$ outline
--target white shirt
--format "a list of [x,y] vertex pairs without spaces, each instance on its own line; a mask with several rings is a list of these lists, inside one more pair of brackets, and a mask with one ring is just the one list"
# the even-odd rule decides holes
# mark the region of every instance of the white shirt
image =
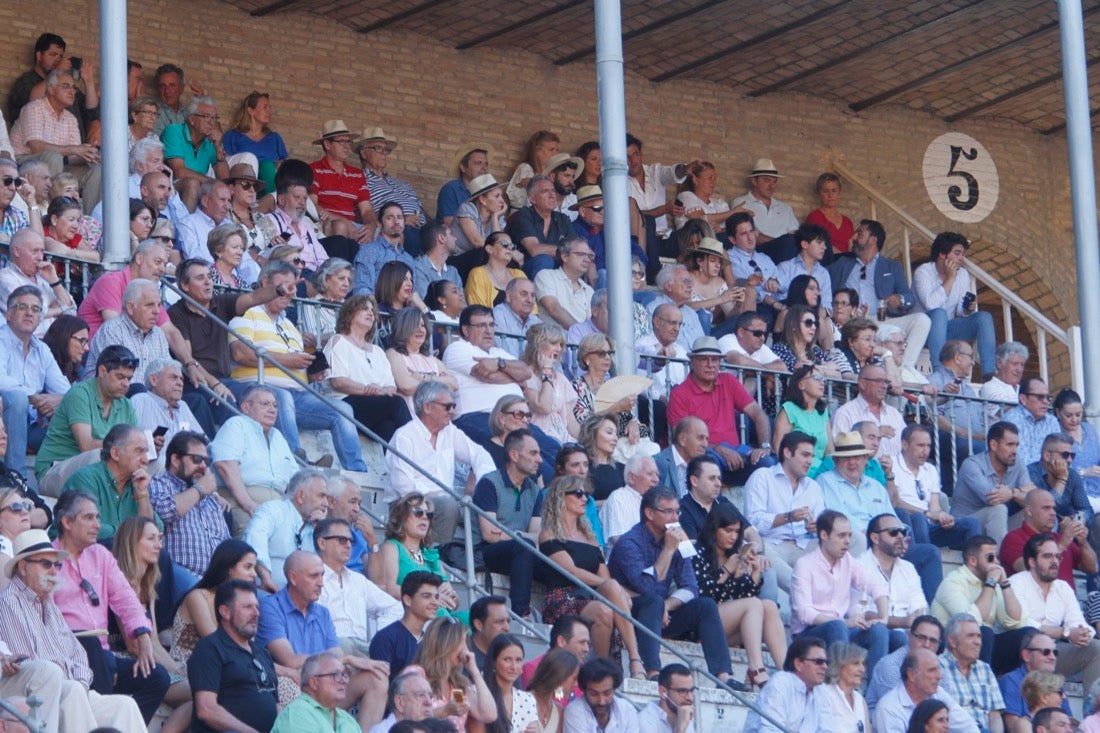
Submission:
[[[666,187],[681,182],[684,178],[677,178],[674,166],[659,164],[643,164],[643,169],[645,180],[644,189],[636,178],[628,175],[628,195],[636,201],[640,210],[645,211],[663,206],[667,202]],[[661,216],[656,218],[655,223],[657,236],[663,238],[670,232],[668,216]]]
[[861,395],[839,407],[833,417],[833,441],[842,433],[852,431],[852,426],[859,422],[868,421],[880,426],[892,426],[896,434],[890,438],[882,435],[876,456],[896,456],[901,450],[901,434],[905,427],[901,412],[884,402],[880,409],[881,416],[874,415],[867,401]]
[[222,222],[216,222],[199,207],[194,212],[184,219],[180,224],[178,235],[184,258],[197,258],[209,263],[213,263],[214,259],[207,246],[208,236],[215,227],[222,223],[229,223],[228,219]]
[[[576,323],[585,322],[591,315],[591,302],[594,292],[593,288],[581,277],[574,284],[561,268],[541,270],[536,276],[534,282],[538,300],[540,304],[544,297],[554,297],[558,303]],[[549,311],[543,315],[549,317]]]
[[979,395],[982,399],[993,400],[1007,404],[1003,406],[990,404],[985,407],[991,420],[998,420],[1004,412],[1018,404],[1018,386],[1012,386],[994,375],[989,381],[983,384],[979,391]]
[[[902,684],[884,694],[876,706],[873,724],[874,733],[907,733],[909,721],[916,705]],[[949,733],[979,733],[979,729],[972,716],[961,708],[951,695],[941,686],[933,697],[945,703],[949,711]]]
[[945,311],[949,320],[958,317],[969,315],[961,310],[961,302],[970,288],[970,273],[964,268],[959,267],[950,292],[945,291],[938,272],[934,263],[928,262],[918,267],[914,272],[913,285],[917,300],[915,311],[925,311],[941,308]]
[[784,725],[784,730],[780,731],[771,723],[765,720],[754,710],[750,710],[745,720],[744,730],[759,733],[784,733],[788,730],[814,732],[818,731],[820,726],[819,705],[818,698],[820,686],[808,689],[803,681],[792,672],[778,671],[771,676],[769,682],[757,696],[757,706]]
[[770,206],[755,197],[750,192],[733,200],[731,205],[733,209],[742,206],[753,212],[756,229],[761,233],[772,238],[776,238],[797,230],[799,226],[799,222],[790,205],[785,202],[773,197]]
[[616,539],[631,529],[639,520],[642,495],[629,486],[624,486],[611,492],[601,508],[599,514],[605,537],[610,541]]
[[677,196],[683,205],[685,215],[675,218],[676,228],[681,228],[686,224],[689,218],[685,213],[695,210],[699,210],[708,215],[730,212],[729,203],[722,197],[712,194],[709,202],[704,202],[698,195],[691,191],[682,191]]
[[790,481],[780,464],[758,469],[752,473],[745,485],[744,492],[745,515],[750,524],[755,527],[762,537],[772,542],[793,541],[801,548],[806,548],[814,538],[807,533],[804,521],[783,524],[777,527],[773,527],[775,517],[805,506],[809,507],[811,517],[816,517],[825,509],[823,493],[817,482],[805,476],[801,479],[796,488],[792,489]]
[[1009,580],[1021,606],[1024,626],[1031,626],[1038,628],[1045,626],[1066,627],[1072,629],[1078,626],[1083,626],[1089,630],[1091,638],[1096,632],[1086,623],[1074,589],[1063,580],[1055,579],[1045,597],[1040,587],[1030,572],[1022,571],[1012,575]]
[[159,427],[167,427],[169,431],[165,434],[161,457],[174,436],[180,431],[194,431],[204,435],[203,429],[186,403],[181,399],[175,407],[170,407],[165,399],[148,390],[131,397],[131,402],[137,416],[139,429],[152,433]]
[[[447,486],[453,486],[456,460],[472,467],[477,480],[496,470],[496,466],[488,453],[452,424],[449,424],[440,431],[433,447],[428,429],[419,418],[415,418],[396,431],[391,442],[394,448],[410,459],[412,463]],[[391,502],[415,491],[429,495],[442,492],[438,486],[427,479],[409,463],[398,459],[393,452],[389,452],[386,459],[389,476],[389,481],[384,492],[384,501]]]
[[[667,400],[671,389],[685,380],[688,372],[687,353],[678,342],[674,342],[669,346],[672,350],[672,358],[685,360],[682,362],[666,361],[662,363],[647,359],[642,361],[643,368],[641,372],[651,378],[653,382],[648,391],[649,396],[656,400]],[[644,336],[636,342],[636,352],[639,357],[657,354],[664,347],[653,333]]]
[[443,361],[446,368],[458,383],[455,417],[478,412],[490,412],[501,397],[508,395],[524,396],[519,383],[511,382],[500,384],[487,383],[470,375],[479,358],[502,358],[510,361],[515,358],[508,352],[494,345],[487,351],[464,340],[459,339],[451,343],[445,351]]
[[364,576],[344,568],[339,573],[325,564],[324,568],[323,585],[319,602],[329,610],[337,635],[342,638],[351,638],[367,641],[378,630],[401,618],[403,614],[403,605]]
[[[638,716],[640,728],[648,733],[672,733],[673,729],[669,722],[668,713],[659,706],[658,702],[652,701],[642,709]],[[690,722],[685,729],[685,733],[695,733],[694,723]]]
[[[928,609],[928,604],[923,594],[919,576],[913,564],[901,558],[895,558],[893,570],[888,578],[873,553],[868,549],[856,560],[872,574],[883,579],[888,586],[889,616],[905,617],[920,609]],[[869,610],[874,609],[874,600],[866,594],[862,594],[862,604]]]
[[[909,505],[918,507],[926,511],[929,507],[929,499],[933,493],[940,493],[940,476],[934,465],[929,462],[923,463],[915,474],[910,470],[903,456],[899,453],[893,459],[894,481],[900,499]],[[917,480],[925,497],[921,499],[917,491]]]
[[598,729],[605,733],[640,733],[640,727],[637,713],[632,704],[619,697],[613,697],[609,719],[606,728],[600,729],[593,713],[584,696],[572,701],[566,706],[564,714],[564,733],[597,733]]
[[251,517],[242,538],[256,550],[257,562],[269,570],[276,587],[283,588],[287,581],[284,570],[284,563],[289,554],[299,549],[307,551],[313,551],[313,525],[305,521],[291,500],[285,499],[264,502]]
[[781,359],[765,342],[761,347],[751,354],[746,351],[734,334],[727,334],[719,339],[719,347],[725,355],[732,351],[748,358],[762,365],[770,364]]
[[857,688],[853,693],[854,704],[850,706],[844,693],[836,684],[828,684],[817,688],[815,695],[817,699],[819,715],[819,732],[832,731],[848,733],[858,731],[858,723],[862,722],[865,728],[871,723],[866,700]]

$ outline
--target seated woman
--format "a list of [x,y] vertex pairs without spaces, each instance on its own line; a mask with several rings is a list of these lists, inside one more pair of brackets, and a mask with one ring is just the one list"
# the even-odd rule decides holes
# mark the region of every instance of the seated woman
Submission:
[[[163,535],[153,520],[143,516],[130,516],[119,525],[112,546],[112,552],[120,570],[146,610],[152,632],[150,636],[155,661],[168,671],[171,682],[163,701],[174,709],[160,730],[175,733],[189,730],[192,710],[192,695],[185,666],[172,658],[160,642],[153,610],[156,598],[155,588],[160,576],[158,562],[163,543]],[[123,640],[121,633],[116,637],[112,634],[111,645],[116,654],[133,657],[137,654],[136,643],[131,639]]]
[[504,302],[506,286],[514,278],[528,278],[522,270],[510,266],[514,261],[518,249],[507,232],[494,232],[485,239],[484,250],[487,256],[486,264],[471,269],[466,280],[465,293],[467,303],[482,305],[491,308]]
[[582,170],[578,171],[574,180],[574,188],[578,189],[583,186],[601,185],[602,159],[599,141],[588,141],[580,145],[574,154],[583,161]]
[[444,383],[454,391],[458,388],[457,381],[450,375],[442,361],[431,354],[431,344],[428,338],[429,330],[428,322],[423,313],[414,307],[406,307],[398,312],[391,320],[390,346],[386,351],[398,394],[402,395],[411,411],[413,407],[412,398],[418,386],[425,381],[436,381]]
[[853,318],[842,327],[840,351],[849,365],[848,371],[858,375],[863,367],[872,364],[883,367],[893,392],[901,389],[902,381],[900,373],[893,359],[883,359],[887,349],[877,343],[876,336],[879,324],[869,318]]
[[844,361],[821,348],[816,341],[819,323],[810,306],[796,305],[787,310],[781,340],[775,343],[773,349],[776,354],[792,372],[800,365],[818,366],[827,378],[839,378],[843,376],[850,376],[851,370]]
[[549,159],[559,152],[560,139],[555,133],[545,130],[539,130],[530,137],[525,147],[524,160],[517,166],[512,175],[507,186],[507,198],[512,208],[518,209],[528,205],[526,187],[532,177],[542,173]]
[[1006,726],[1007,733],[1032,733],[1033,729],[1031,720],[1035,713],[1045,707],[1061,708],[1065,697],[1064,689],[1065,683],[1065,677],[1054,672],[1035,670],[1027,673],[1021,685],[1020,690],[1028,711],[1026,716],[1012,716],[1012,720]]
[[424,300],[429,309],[432,320],[440,324],[458,326],[460,313],[467,305],[463,289],[448,280],[437,280],[429,284]]
[[159,107],[155,98],[147,95],[139,95],[130,102],[129,110],[132,123],[127,127],[128,149],[132,148],[135,142],[147,137],[159,141],[159,137],[154,130],[159,116]]
[[391,317],[404,308],[413,306],[423,314],[428,314],[428,308],[414,289],[412,269],[401,261],[394,260],[386,263],[380,268],[374,295],[377,302],[380,319],[378,339],[384,346],[388,346],[388,339],[391,326]]
[[486,254],[483,249],[487,239],[492,233],[505,232],[507,204],[502,188],[504,184],[498,183],[492,175],[484,174],[473,179],[467,186],[470,198],[460,205],[456,213],[452,229],[456,240],[456,254],[450,261],[464,278],[475,267],[485,263]]
[[1087,495],[1094,512],[1100,512],[1100,444],[1095,427],[1083,418],[1084,410],[1082,400],[1078,393],[1068,388],[1059,391],[1054,399],[1053,410],[1062,431],[1073,439],[1072,449],[1074,456],[1071,466],[1078,471],[1083,479]]
[[822,173],[816,181],[816,190],[821,206],[807,216],[805,221],[825,228],[829,236],[830,245],[833,252],[839,254],[848,252],[855,233],[855,228],[851,219],[840,212],[838,207],[842,188],[840,178],[834,173]]
[[762,642],[767,643],[769,651],[777,666],[785,659],[787,648],[786,633],[776,605],[773,601],[759,599],[762,586],[763,560],[758,547],[742,539],[748,522],[731,503],[716,503],[708,515],[697,540],[698,553],[691,559],[701,594],[714,600],[719,606],[719,615],[731,646],[741,642],[750,661],[746,681],[749,686],[762,687],[768,680],[768,674],[764,666]]
[[244,235],[238,224],[220,224],[210,231],[207,240],[207,248],[213,258],[210,268],[211,279],[215,287],[225,287],[239,289],[247,289],[252,286],[239,275],[239,268],[245,255]]
[[575,655],[561,648],[552,648],[543,657],[535,669],[527,685],[527,689],[535,698],[539,723],[534,733],[561,733],[564,714],[564,705],[569,703],[571,692],[575,687],[580,664]]
[[[49,190],[49,198],[51,202],[62,197],[66,197],[82,203],[79,181],[75,175],[66,171],[62,172],[53,178]],[[77,232],[82,236],[82,242],[101,253],[103,245],[102,238],[103,227],[101,222],[91,215],[83,213],[77,226]],[[131,199],[131,226],[135,216],[132,205],[133,199]],[[150,232],[157,215],[154,211],[150,224]]]
[[335,333],[336,329],[338,307],[344,302],[352,286],[352,264],[345,259],[333,257],[323,262],[313,274],[312,279],[317,294],[316,299],[321,305],[302,304],[299,309],[299,328],[304,333],[308,332],[313,335],[318,349],[323,349]]
[[47,330],[42,341],[48,346],[63,375],[74,385],[79,379],[85,358],[90,349],[89,326],[80,318],[74,315],[62,314],[56,319]]
[[474,655],[467,647],[467,631],[465,625],[450,617],[431,623],[419,644],[412,663],[424,669],[433,693],[432,708],[433,717],[447,719],[460,731],[466,731],[468,716],[483,726],[493,722],[497,715],[496,705],[477,666]]
[[527,331],[527,341],[521,358],[532,370],[532,376],[522,388],[533,413],[532,423],[542,429],[546,434],[562,443],[576,439],[580,426],[572,409],[577,401],[576,391],[561,371],[561,359],[566,343],[566,333],[559,325],[548,322],[534,325]]
[[827,452],[832,450],[832,432],[825,394],[825,375],[816,365],[802,364],[794,369],[787,382],[787,390],[784,395],[785,399],[776,418],[771,445],[779,446],[786,435],[794,430],[815,437],[814,456],[809,475],[815,477]]
[[[0,532],[12,542],[21,530],[30,528],[43,529],[49,527],[53,518],[51,508],[39,494],[27,484],[25,478],[18,472],[9,468],[0,459]],[[6,453],[8,441],[6,429],[0,421],[0,458]],[[0,551],[6,552],[2,538],[0,538]]]
[[[43,220],[46,252],[95,263],[100,262],[100,255],[93,245],[88,244],[78,230],[84,213],[79,199],[68,197],[59,197],[50,202]],[[57,267],[60,276],[62,267],[58,263]]]
[[[577,362],[584,373],[574,378],[572,385],[577,395],[577,399],[573,408],[574,418],[581,424],[596,413],[595,396],[599,389],[611,376],[612,359],[616,350],[612,338],[598,332],[585,336],[578,347]],[[633,413],[634,399],[623,399],[605,412],[615,416],[618,434],[623,437],[627,437],[631,444],[637,443],[641,437],[648,437],[648,428],[635,418]]]
[[486,653],[482,676],[496,706],[497,714],[496,720],[485,729],[494,733],[521,733],[538,725],[538,713],[535,698],[531,693],[518,688],[517,683],[522,675],[524,648],[522,643],[517,637],[504,633],[496,636],[490,643]]
[[[225,181],[231,192],[229,215],[230,221],[240,226],[245,234],[245,254],[251,258],[250,252],[264,252],[279,234],[272,219],[261,215],[256,206],[257,199],[265,188],[265,183],[257,178],[256,173],[250,163],[242,162],[231,167],[229,176]],[[247,271],[253,274],[252,281],[258,280],[259,264],[246,264]]]
[[723,198],[714,194],[717,184],[717,176],[715,166],[708,161],[700,161],[689,169],[683,183],[680,184],[677,199],[683,204],[684,214],[675,218],[676,227],[680,228],[691,219],[703,219],[716,231],[722,231],[730,211],[729,203]]
[[241,153],[253,153],[260,165],[259,175],[270,190],[275,190],[275,172],[279,164],[290,156],[282,137],[270,127],[272,116],[272,106],[268,92],[252,91],[242,101],[231,122],[231,127],[223,136],[224,149],[227,155],[235,155]]
[[400,600],[400,586],[407,574],[414,571],[426,571],[434,573],[445,580],[439,591],[441,616],[458,609],[459,599],[441,565],[438,548],[429,546],[427,539],[433,514],[431,502],[421,493],[413,491],[392,503],[385,531],[385,540],[379,549],[380,587],[396,599]]
[[821,689],[822,697],[819,701],[820,718],[836,721],[835,730],[871,730],[869,712],[867,703],[860,691],[864,681],[866,670],[867,651],[856,644],[845,642],[834,642],[828,648],[828,666],[825,685]]
[[[548,489],[543,505],[538,549],[559,565],[629,614],[631,601],[627,593],[618,582],[611,578],[600,547],[586,517],[586,508],[590,493],[584,479],[572,475],[553,479]],[[635,630],[629,618],[613,612],[609,606],[595,602],[564,576],[544,565],[543,581],[547,588],[543,609],[543,622],[551,625],[563,614],[577,614],[590,622],[593,646],[598,656],[612,655],[612,631],[617,632],[620,641],[627,650],[630,661],[630,674],[637,678],[644,678],[645,672],[638,650]]]
[[[756,289],[728,285],[732,270],[731,262],[718,239],[705,238],[688,253],[685,264],[694,281],[692,299],[690,304],[693,309],[706,311],[710,316],[712,331],[717,330],[716,337],[729,332],[738,314],[756,309]],[[720,328],[721,324],[729,322],[727,328]]]
[[816,278],[810,275],[796,275],[787,287],[787,296],[781,303],[782,307],[778,314],[774,330],[778,334],[782,334],[787,311],[791,306],[800,305],[808,306],[818,319],[819,325],[816,342],[825,352],[830,352],[835,346],[835,341],[839,333],[827,308],[828,304],[822,301],[822,290]]
[[592,415],[581,423],[578,441],[586,450],[589,460],[589,480],[592,486],[594,499],[601,503],[615,490],[625,485],[624,464],[616,461],[613,456],[617,445],[618,433],[615,420],[605,415]]
[[489,415],[490,440],[478,443],[492,456],[494,463],[499,470],[504,470],[508,460],[503,448],[504,440],[507,434],[515,430],[529,427],[532,413],[527,402],[521,395],[505,395],[500,398],[494,406]]
[[141,242],[149,238],[152,231],[156,215],[149,206],[139,199],[129,199],[130,251],[133,255],[133,253]]
[[346,300],[340,309],[335,326],[336,333],[325,347],[324,352],[329,368],[329,384],[339,397],[351,406],[356,420],[372,430],[387,443],[391,440],[395,431],[412,419],[407,403],[397,392],[389,361],[381,348],[372,343],[376,324],[375,299],[369,295],[357,295]]

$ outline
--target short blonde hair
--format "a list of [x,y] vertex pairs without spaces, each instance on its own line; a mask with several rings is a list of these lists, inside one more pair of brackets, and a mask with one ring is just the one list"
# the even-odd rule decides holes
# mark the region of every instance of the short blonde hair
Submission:
[[578,347],[577,359],[578,363],[583,369],[587,370],[588,366],[587,359],[593,352],[601,350],[614,350],[615,346],[613,340],[608,336],[599,332],[586,335],[581,341]]

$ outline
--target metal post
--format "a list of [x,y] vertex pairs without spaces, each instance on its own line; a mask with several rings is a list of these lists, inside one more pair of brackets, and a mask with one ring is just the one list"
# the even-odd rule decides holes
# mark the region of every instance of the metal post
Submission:
[[602,187],[605,203],[605,232],[611,335],[616,345],[615,373],[622,375],[635,373],[637,365],[632,318],[633,301],[631,277],[628,181],[627,177],[625,103],[620,0],[595,0],[596,61],[602,170]]
[[1100,392],[1100,290],[1095,286],[1100,280],[1100,247],[1098,243],[1097,218],[1087,72],[1081,0],[1058,0],[1070,173],[1071,195],[1074,227],[1084,384],[1088,415],[1094,419],[1100,414],[1100,402],[1095,398]]
[[128,172],[127,126],[128,122],[127,79],[127,11],[126,0],[100,0],[99,14],[101,61],[100,77],[102,138],[102,193],[104,224],[103,239],[104,263],[108,269],[118,269],[130,260]]

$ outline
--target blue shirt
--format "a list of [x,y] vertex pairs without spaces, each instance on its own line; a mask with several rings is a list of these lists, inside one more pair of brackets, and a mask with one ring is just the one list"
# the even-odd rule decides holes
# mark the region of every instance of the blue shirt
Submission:
[[3,352],[0,362],[0,391],[18,390],[27,395],[43,393],[52,394],[65,394],[71,386],[60,370],[48,346],[34,335],[30,336],[30,351],[24,356],[23,342],[5,325],[0,327],[0,348]]
[[439,192],[437,200],[437,219],[442,221],[444,217],[454,217],[462,203],[468,200],[469,194],[467,187],[461,179],[453,179],[445,184]]
[[1040,460],[1027,465],[1028,475],[1035,486],[1049,491],[1056,501],[1055,510],[1056,514],[1061,517],[1071,516],[1076,512],[1082,512],[1085,517],[1085,524],[1090,525],[1094,514],[1091,504],[1086,493],[1084,483],[1081,476],[1075,468],[1069,468],[1065,485],[1061,493],[1056,492],[1047,480],[1044,468]]
[[1037,419],[1020,404],[1005,413],[1002,419],[1015,425],[1019,432],[1019,446],[1017,458],[1017,462],[1026,465],[1040,460],[1042,445],[1045,438],[1052,433],[1062,432],[1060,425],[1052,413],[1045,414],[1041,419]]
[[761,274],[764,279],[762,283],[756,287],[758,302],[762,304],[765,296],[771,295],[778,298],[777,294],[768,293],[763,286],[771,278],[776,276],[776,265],[769,256],[757,250],[750,254],[735,246],[728,250],[728,255],[731,262],[734,275],[736,279],[746,279],[757,273]]
[[[937,406],[937,413],[948,420],[953,425],[965,428],[976,435],[985,436],[986,432],[984,421],[984,403],[962,399],[949,399],[945,404]],[[951,370],[939,365],[929,377],[929,382],[942,392],[947,385],[958,380],[956,376]],[[964,379],[959,382],[959,396],[969,398],[978,398],[968,381]]]
[[363,573],[364,569],[363,556],[371,553],[371,549],[361,531],[352,527],[352,539],[351,554],[349,560],[346,564],[346,567],[354,572]]
[[678,552],[673,555],[664,580],[657,580],[653,568],[662,546],[644,523],[638,523],[620,537],[614,546],[608,564],[612,577],[628,589],[641,594],[652,593],[667,599],[672,595],[672,585],[679,591],[685,591],[698,598],[699,591],[692,563],[684,559]]
[[855,486],[834,470],[819,474],[817,480],[822,489],[826,509],[831,509],[842,512],[850,521],[853,537],[864,535],[870,520],[880,514],[896,515],[885,487],[865,474],[861,476],[859,485]]
[[390,666],[390,676],[393,680],[402,670],[412,662],[418,648],[418,642],[403,624],[398,620],[376,632],[369,645],[369,655],[371,659],[388,662]]
[[391,261],[397,260],[406,264],[415,272],[415,261],[401,245],[395,246],[380,234],[375,240],[361,247],[354,261],[355,270],[354,283],[354,288],[357,293],[374,293],[379,272],[383,265]]
[[257,643],[266,648],[275,640],[284,639],[289,642],[295,654],[310,656],[340,646],[328,609],[316,602],[310,603],[304,616],[291,600],[286,587],[275,594],[264,597],[260,603],[261,610],[259,626],[256,637]]
[[[1003,700],[1005,713],[1025,718],[1029,713],[1028,707],[1021,693],[1022,682],[1027,673],[1026,665],[1021,664],[1020,666],[999,678],[998,683]],[[1062,697],[1061,708],[1068,716],[1072,716],[1067,697]]]
[[279,134],[275,132],[268,132],[260,141],[256,141],[236,129],[231,129],[223,134],[223,147],[227,155],[233,155],[245,152],[252,153],[261,161],[279,161],[286,160],[289,156],[285,143]]
[[[413,265],[414,289],[423,299],[426,295],[429,286],[433,281],[442,280],[453,282],[461,290],[465,287],[456,268],[445,263],[442,273],[438,272],[425,254],[414,259]],[[435,308],[438,304],[432,303],[429,307]]]

